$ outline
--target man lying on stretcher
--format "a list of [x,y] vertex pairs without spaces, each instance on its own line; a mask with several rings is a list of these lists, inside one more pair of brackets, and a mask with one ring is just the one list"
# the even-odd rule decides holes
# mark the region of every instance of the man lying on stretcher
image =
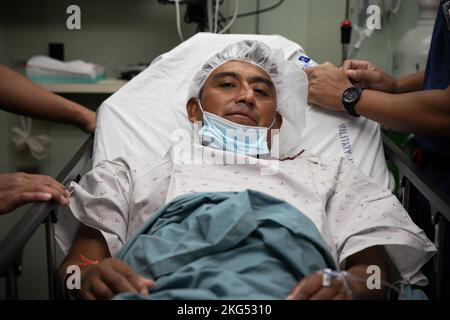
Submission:
[[[386,283],[424,285],[427,279],[418,271],[435,252],[435,247],[412,221],[394,196],[365,175],[351,163],[343,159],[325,159],[297,149],[290,156],[274,160],[272,132],[282,127],[284,118],[289,112],[289,90],[295,90],[295,83],[286,81],[288,72],[306,78],[303,73],[261,42],[243,41],[230,46],[209,59],[194,78],[187,104],[187,116],[192,123],[200,123],[200,142],[183,146],[192,151],[180,161],[180,146],[164,158],[124,158],[102,162],[82,179],[79,184],[72,183],[71,213],[81,224],[70,250],[59,269],[60,286],[66,297],[85,299],[131,298],[136,299],[352,299],[383,299],[387,297]],[[67,267],[81,264],[81,290],[67,290]],[[369,288],[366,283],[373,266],[380,269],[381,289]],[[264,168],[269,171],[276,161],[276,171],[269,175],[262,174]],[[344,272],[324,272],[325,268]],[[230,134],[234,129],[245,135]]]

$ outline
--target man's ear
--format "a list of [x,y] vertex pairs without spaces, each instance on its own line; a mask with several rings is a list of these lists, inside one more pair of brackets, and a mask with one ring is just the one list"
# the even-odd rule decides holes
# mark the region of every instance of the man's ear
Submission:
[[186,104],[188,118],[191,123],[201,120],[201,118],[199,119],[198,120],[199,112],[200,107],[199,109],[198,103],[196,98],[192,98],[187,102],[187,106]]

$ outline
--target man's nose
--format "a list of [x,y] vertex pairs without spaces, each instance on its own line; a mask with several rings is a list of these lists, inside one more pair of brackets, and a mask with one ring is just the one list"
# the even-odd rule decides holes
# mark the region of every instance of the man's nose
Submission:
[[241,103],[246,105],[249,107],[254,107],[255,103],[255,94],[253,89],[250,85],[246,84],[245,84],[241,86],[241,87],[237,97],[236,96],[236,101],[237,103]]

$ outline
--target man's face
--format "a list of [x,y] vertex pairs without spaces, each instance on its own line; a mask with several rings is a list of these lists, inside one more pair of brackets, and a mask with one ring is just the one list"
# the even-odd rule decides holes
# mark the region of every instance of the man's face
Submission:
[[[231,121],[235,123],[249,126],[268,127],[273,123],[275,117],[277,116],[277,120],[274,128],[279,128],[281,125],[281,118],[276,110],[276,90],[269,76],[260,68],[252,64],[238,61],[231,61],[222,65],[210,74],[203,87],[201,99],[201,103],[204,110]],[[202,121],[203,115],[197,103],[196,99],[190,99],[187,105],[188,116],[191,122]]]

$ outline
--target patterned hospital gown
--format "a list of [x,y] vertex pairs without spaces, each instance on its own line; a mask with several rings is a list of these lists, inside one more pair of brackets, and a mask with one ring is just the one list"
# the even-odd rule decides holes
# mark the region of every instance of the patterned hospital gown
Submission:
[[[140,225],[159,209],[178,196],[190,193],[254,190],[285,200],[311,219],[323,236],[337,262],[344,268],[346,258],[369,247],[382,245],[405,280],[411,283],[423,284],[427,281],[418,270],[435,253],[435,247],[412,221],[397,199],[391,193],[366,176],[350,162],[342,158],[326,159],[305,153],[291,159],[267,160],[215,151],[206,147],[197,145],[183,147],[183,152],[164,158],[130,159],[121,158],[114,161],[104,161],[83,177],[79,184],[73,183],[70,187],[72,194],[70,210],[63,213],[57,226],[57,235],[60,244],[65,252],[70,248],[80,221],[88,226],[101,230],[113,256]],[[234,160],[226,160],[227,155]]]

